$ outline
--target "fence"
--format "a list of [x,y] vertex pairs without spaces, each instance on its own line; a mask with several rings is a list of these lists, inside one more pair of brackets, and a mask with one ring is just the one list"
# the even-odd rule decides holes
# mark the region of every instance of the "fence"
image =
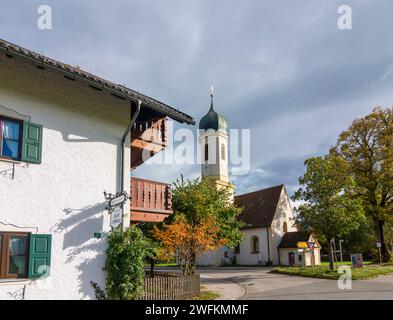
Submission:
[[189,299],[198,296],[200,293],[200,276],[196,275],[191,277],[186,277],[178,275],[156,275],[153,277],[151,277],[147,274],[144,281],[144,294],[139,300],[180,300]]

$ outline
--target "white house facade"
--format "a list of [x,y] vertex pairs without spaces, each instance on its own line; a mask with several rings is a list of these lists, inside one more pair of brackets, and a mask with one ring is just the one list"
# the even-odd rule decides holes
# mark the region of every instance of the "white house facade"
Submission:
[[[321,258],[320,251],[321,247],[319,243],[315,237],[308,232],[303,232],[300,231],[296,232],[290,232],[286,233],[279,244],[280,264],[284,265],[293,266],[313,266],[321,264]],[[312,244],[312,247],[304,246],[306,245]],[[305,244],[299,247],[300,243]]]
[[[80,70],[44,57],[1,40],[0,45],[0,123],[1,127],[0,154],[0,299],[95,299],[90,280],[105,288],[104,264],[107,235],[111,228],[104,191],[113,193],[130,190],[130,174],[131,162],[129,134],[123,139],[138,104],[143,110],[152,107],[159,109],[157,102],[139,93],[134,96],[122,86],[115,86]],[[130,225],[130,200],[123,206],[123,227]],[[176,115],[176,111],[165,107],[163,113],[166,109]]]

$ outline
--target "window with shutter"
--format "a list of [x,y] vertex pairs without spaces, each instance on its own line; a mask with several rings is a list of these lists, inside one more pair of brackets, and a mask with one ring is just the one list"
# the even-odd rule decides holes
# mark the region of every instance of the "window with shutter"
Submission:
[[30,239],[29,262],[29,278],[39,278],[45,275],[49,275],[50,271],[51,259],[51,246],[52,236],[47,234],[31,234]]
[[25,121],[23,124],[23,136],[22,141],[21,160],[26,162],[39,164],[41,163],[42,151],[42,141],[43,129],[41,125],[40,125]]
[[26,278],[27,276],[28,250],[29,244],[29,233],[11,232],[0,232],[0,278],[5,279]]
[[22,127],[22,123],[21,121],[8,118],[0,116],[0,157],[5,159],[12,160],[20,160],[21,139]]

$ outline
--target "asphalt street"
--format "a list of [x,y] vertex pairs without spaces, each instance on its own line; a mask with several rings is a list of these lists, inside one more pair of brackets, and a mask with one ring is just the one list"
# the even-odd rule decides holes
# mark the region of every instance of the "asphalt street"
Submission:
[[[212,283],[220,288],[223,295],[236,299],[283,299],[310,300],[314,299],[329,300],[351,300],[358,299],[371,300],[376,299],[389,300],[393,300],[393,275],[377,277],[376,279],[352,281],[352,289],[340,290],[337,281],[274,274],[270,273],[271,268],[247,267],[223,267],[221,268],[198,268],[198,272],[202,278],[202,282],[207,284]],[[236,297],[234,296],[233,284],[237,284],[239,289]],[[171,267],[169,270],[174,271]]]

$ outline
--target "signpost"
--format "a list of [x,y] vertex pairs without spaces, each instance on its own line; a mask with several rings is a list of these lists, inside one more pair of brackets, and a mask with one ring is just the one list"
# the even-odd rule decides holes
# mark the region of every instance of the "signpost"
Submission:
[[123,211],[121,206],[117,206],[115,207],[114,207],[111,213],[110,220],[110,224],[113,229],[117,228],[122,222],[122,219]]
[[307,248],[308,247],[307,242],[297,242],[297,247],[303,249]]
[[315,245],[315,242],[307,242],[307,247],[311,250],[313,250]]
[[315,263],[315,259],[314,252],[315,242],[310,241],[308,242],[307,243],[307,247],[309,248],[311,255],[311,261],[313,269],[314,271]]
[[382,264],[382,256],[381,251],[382,243],[379,241],[376,242],[379,254],[380,264]]
[[122,194],[110,200],[109,205],[110,208],[113,207],[123,204],[126,200],[126,194]]
[[129,199],[128,195],[126,192],[120,193],[116,193],[116,195],[108,194],[104,192],[105,199],[109,201],[109,204],[107,208],[105,208],[109,211],[110,217],[110,224],[112,229],[114,229],[120,226],[123,222],[123,207],[124,203]]

